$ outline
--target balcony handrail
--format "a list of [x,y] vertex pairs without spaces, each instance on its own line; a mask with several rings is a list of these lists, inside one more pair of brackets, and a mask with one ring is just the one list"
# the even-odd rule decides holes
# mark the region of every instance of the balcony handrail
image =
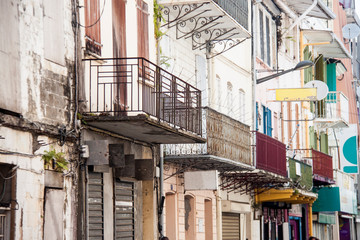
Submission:
[[170,124],[175,128],[181,128],[195,133],[201,136],[201,91],[183,80],[167,71],[143,57],[130,57],[128,58],[112,58],[84,59],[83,62],[89,62],[88,73],[88,80],[85,84],[88,91],[86,96],[88,101],[88,109],[84,113],[104,114],[108,115],[111,114],[124,116],[124,115],[145,113],[162,121]]
[[201,90],[200,90],[174,75],[161,67],[157,65],[151,61],[143,57],[127,57],[125,58],[99,58],[93,59],[89,58],[85,59],[82,59],[82,61],[100,61],[118,60],[140,60],[140,59],[145,61],[155,66],[156,66],[164,72],[175,77],[183,83],[190,86],[197,91],[201,92]]
[[346,95],[342,92],[340,91],[330,91],[326,97],[325,99],[316,102],[315,105],[315,111],[314,109],[316,119],[329,119],[340,120],[340,119],[346,123],[348,123],[349,119],[348,112],[348,99]]

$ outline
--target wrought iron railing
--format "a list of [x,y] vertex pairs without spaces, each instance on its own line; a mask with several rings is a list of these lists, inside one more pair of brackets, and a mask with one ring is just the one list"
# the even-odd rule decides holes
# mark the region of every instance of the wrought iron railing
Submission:
[[201,134],[201,91],[144,58],[108,58],[104,59],[88,59],[84,60],[88,66],[88,70],[85,83],[88,90],[86,93],[87,109],[86,113],[102,115],[125,116],[131,116],[139,114],[147,114],[155,118],[160,121],[167,122],[176,128],[180,128],[197,134]]
[[206,107],[203,111],[203,132],[202,136],[206,138],[207,142],[203,144],[171,144],[165,145],[165,154],[168,155],[213,155],[219,157],[228,159],[247,164],[251,164],[251,140],[250,127],[232,118]]
[[259,132],[255,132],[256,134],[256,168],[272,172],[278,174],[282,176],[287,177],[286,161],[286,145],[281,142],[267,135],[263,134]]
[[241,25],[246,29],[248,30],[248,19],[249,15],[248,6],[248,0],[214,0],[215,4],[216,3],[223,9],[233,18]]
[[321,152],[314,149],[312,149],[313,169],[313,174],[317,174],[317,175],[331,179],[333,179],[333,171],[332,160],[332,156],[326,154]]
[[186,144],[169,144],[165,145],[165,155],[212,155],[251,165],[251,151],[250,147],[251,141],[250,127],[234,119],[207,107],[203,109],[203,132],[202,136],[206,139],[206,143]]
[[336,92],[332,91],[334,92],[329,92],[327,96],[324,100],[319,101],[315,102],[316,106],[314,110],[315,112],[316,118],[321,119],[329,119],[327,120],[336,119],[340,119],[348,124],[349,120],[349,105],[347,97],[341,92]]

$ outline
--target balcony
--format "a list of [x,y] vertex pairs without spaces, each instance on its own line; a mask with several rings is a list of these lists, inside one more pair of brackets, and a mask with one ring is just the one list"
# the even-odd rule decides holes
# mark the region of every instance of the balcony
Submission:
[[198,0],[192,1],[170,0],[162,0],[158,3],[164,8],[162,9],[165,22],[164,27],[170,28],[175,27],[176,35],[176,39],[190,39],[192,42],[192,49],[206,49],[210,50],[217,46],[218,55],[239,44],[250,37],[248,20],[249,18],[249,0],[214,0],[202,1]]
[[90,59],[84,60],[86,71],[85,75],[86,109],[83,113],[83,121],[88,125],[133,139],[151,143],[190,143],[205,142],[201,135],[202,131],[201,106],[201,92],[197,89],[144,58],[127,58],[115,59],[109,58],[107,59]]
[[315,116],[314,123],[318,125],[321,128],[340,128],[348,126],[349,122],[349,105],[347,97],[341,92],[329,92],[327,96],[324,100],[319,101],[315,103]]
[[256,168],[268,171],[282,176],[287,178],[286,159],[286,145],[281,142],[267,135],[257,132],[256,133]]
[[301,161],[300,161],[293,159],[289,159],[289,177],[293,180],[295,188],[296,187],[305,190],[309,191],[313,188],[312,166]]
[[250,150],[251,140],[250,127],[238,121],[209,108],[205,107],[203,111],[203,136],[206,137],[206,143],[200,144],[169,144],[165,145],[165,161],[184,166],[190,166],[202,170],[211,170],[215,169],[220,171],[238,170],[242,170],[251,168],[251,148]]
[[311,151],[312,155],[313,165],[313,172],[314,184],[317,185],[326,185],[334,183],[333,178],[333,177],[332,156],[326,154],[316,150],[312,149]]

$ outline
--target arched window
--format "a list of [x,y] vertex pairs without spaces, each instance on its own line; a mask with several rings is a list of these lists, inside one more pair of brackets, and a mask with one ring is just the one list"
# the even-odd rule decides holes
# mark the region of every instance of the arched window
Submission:
[[243,89],[239,89],[239,121],[243,122],[244,124],[245,120],[245,91]]
[[233,112],[233,87],[231,83],[229,82],[227,82],[227,90],[226,101],[227,115],[231,115]]

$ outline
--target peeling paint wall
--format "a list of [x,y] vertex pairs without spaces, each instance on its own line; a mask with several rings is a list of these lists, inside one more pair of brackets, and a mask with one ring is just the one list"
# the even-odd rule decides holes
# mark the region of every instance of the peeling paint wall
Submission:
[[[5,0],[0,2],[0,75],[0,112],[6,114],[1,115],[0,136],[0,163],[15,165],[13,180],[13,200],[11,206],[13,210],[5,210],[11,213],[11,238],[16,239],[43,239],[46,235],[43,231],[51,231],[46,224],[44,226],[45,213],[44,209],[46,180],[44,162],[41,158],[45,151],[53,148],[64,153],[65,160],[71,161],[70,170],[61,175],[61,181],[57,190],[64,196],[58,203],[58,212],[55,217],[51,212],[50,218],[56,217],[57,221],[63,225],[60,239],[74,239],[76,228],[74,223],[76,218],[76,174],[73,163],[76,161],[75,144],[68,142],[61,148],[58,136],[47,134],[61,125],[66,125],[68,132],[71,128],[74,114],[74,36],[72,24],[72,1],[31,0],[27,1],[13,0]],[[19,114],[11,120],[6,115],[10,111]]]

